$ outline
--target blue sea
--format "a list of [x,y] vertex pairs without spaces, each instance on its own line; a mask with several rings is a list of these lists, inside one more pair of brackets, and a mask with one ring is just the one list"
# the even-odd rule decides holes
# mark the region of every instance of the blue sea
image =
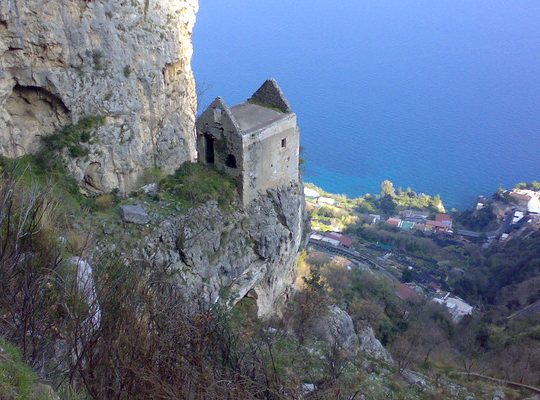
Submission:
[[477,195],[493,193],[499,186],[510,187],[520,181],[540,180],[540,0],[534,0],[308,0],[202,0],[194,36],[194,68],[201,95],[201,107],[205,107],[218,95],[231,105],[244,101],[267,78],[276,77],[298,116],[306,162],[304,179],[332,192],[356,196],[366,193],[379,193],[381,180],[390,179],[397,186],[410,187],[419,192],[441,195],[446,206],[462,209],[472,206]]

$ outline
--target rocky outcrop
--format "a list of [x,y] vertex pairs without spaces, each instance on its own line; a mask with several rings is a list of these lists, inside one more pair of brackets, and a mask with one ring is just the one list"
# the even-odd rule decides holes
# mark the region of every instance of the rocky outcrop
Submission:
[[145,169],[159,167],[170,173],[183,162],[195,159],[195,130],[196,98],[194,78],[191,69],[192,47],[191,36],[199,0],[1,0],[0,5],[0,155],[14,157],[36,151],[40,144],[39,137],[53,132],[60,127],[77,121],[84,116],[97,115],[105,117],[106,123],[99,129],[96,142],[88,145],[89,155],[75,159],[65,156],[69,167],[80,183],[91,182],[93,193],[119,187],[122,191],[131,190]]
[[219,301],[231,305],[245,297],[248,293],[257,299],[258,313],[260,317],[266,317],[278,310],[288,296],[295,278],[297,258],[306,241],[307,221],[301,184],[294,183],[262,193],[244,209],[240,205],[231,207],[220,207],[213,201],[192,208],[180,215],[176,212],[167,213],[167,207],[149,199],[144,205],[150,216],[150,223],[145,226],[129,224],[119,233],[116,229],[103,239],[113,244],[117,250],[123,245],[123,251],[132,258],[147,260],[153,271],[163,271],[181,286],[187,300],[207,304],[213,304]]
[[374,331],[370,326],[365,326],[359,330],[358,334],[358,338],[360,345],[360,350],[370,356],[376,359],[389,363],[393,363],[394,361],[390,354],[376,337]]
[[120,207],[120,214],[124,222],[139,224],[143,225],[149,223],[149,217],[145,209],[140,206],[136,205],[125,205]]
[[351,317],[348,313],[337,306],[334,305],[329,307],[328,311],[319,321],[315,328],[315,335],[326,342],[331,346],[336,345],[351,353],[356,353],[359,349],[359,342],[355,331],[353,322]]
[[335,305],[329,307],[328,312],[322,316],[316,325],[314,333],[319,339],[323,340],[330,345],[336,345],[351,353],[356,353],[360,352],[380,361],[388,363],[393,363],[394,361],[389,353],[375,336],[373,329],[369,326],[362,327],[360,331],[356,332],[351,316],[344,310]]

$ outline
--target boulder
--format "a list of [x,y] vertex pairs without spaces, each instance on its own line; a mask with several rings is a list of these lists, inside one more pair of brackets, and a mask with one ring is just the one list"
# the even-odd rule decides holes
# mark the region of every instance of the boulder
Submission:
[[159,191],[159,185],[156,183],[151,183],[141,187],[142,192],[146,195],[152,197],[157,195]]
[[372,357],[379,360],[389,363],[393,363],[394,361],[389,353],[375,336],[373,329],[369,326],[366,325],[365,327],[361,329],[358,333],[358,337],[360,345],[360,350]]
[[125,205],[120,207],[120,213],[123,220],[125,222],[137,224],[144,225],[148,223],[150,219],[148,214],[144,208],[139,205]]
[[307,394],[315,391],[316,387],[315,384],[311,383],[304,383],[301,388],[302,393]]
[[418,372],[406,369],[401,373],[401,374],[405,381],[410,384],[412,385],[416,385],[420,387],[426,387],[428,384],[428,379],[424,376]]
[[318,324],[315,327],[315,335],[326,342],[330,345],[338,345],[351,353],[359,350],[359,342],[354,327],[352,319],[348,313],[337,306],[335,305],[329,307],[328,312],[320,319]]
[[501,389],[496,389],[494,392],[492,399],[493,400],[505,400],[505,394],[503,390]]

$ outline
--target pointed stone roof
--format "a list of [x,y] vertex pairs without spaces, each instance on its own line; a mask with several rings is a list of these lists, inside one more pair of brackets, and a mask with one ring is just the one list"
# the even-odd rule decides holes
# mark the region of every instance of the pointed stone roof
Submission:
[[223,113],[227,116],[235,127],[239,130],[240,130],[240,126],[233,113],[229,107],[221,97],[217,97],[210,105],[205,112],[206,112],[211,109],[215,109],[217,108],[221,109]]
[[277,109],[284,113],[291,113],[292,111],[290,105],[284,95],[282,91],[277,83],[274,79],[270,79],[265,81],[261,87],[256,91],[248,101],[248,102],[259,105]]

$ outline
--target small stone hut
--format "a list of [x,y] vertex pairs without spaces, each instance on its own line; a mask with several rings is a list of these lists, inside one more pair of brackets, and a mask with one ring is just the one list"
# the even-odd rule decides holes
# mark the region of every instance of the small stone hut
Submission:
[[235,179],[243,204],[246,205],[261,192],[299,181],[299,133],[296,116],[275,80],[267,80],[246,102],[229,108],[221,98],[217,97],[196,121],[198,154],[199,162],[212,165],[219,170],[224,171]]

